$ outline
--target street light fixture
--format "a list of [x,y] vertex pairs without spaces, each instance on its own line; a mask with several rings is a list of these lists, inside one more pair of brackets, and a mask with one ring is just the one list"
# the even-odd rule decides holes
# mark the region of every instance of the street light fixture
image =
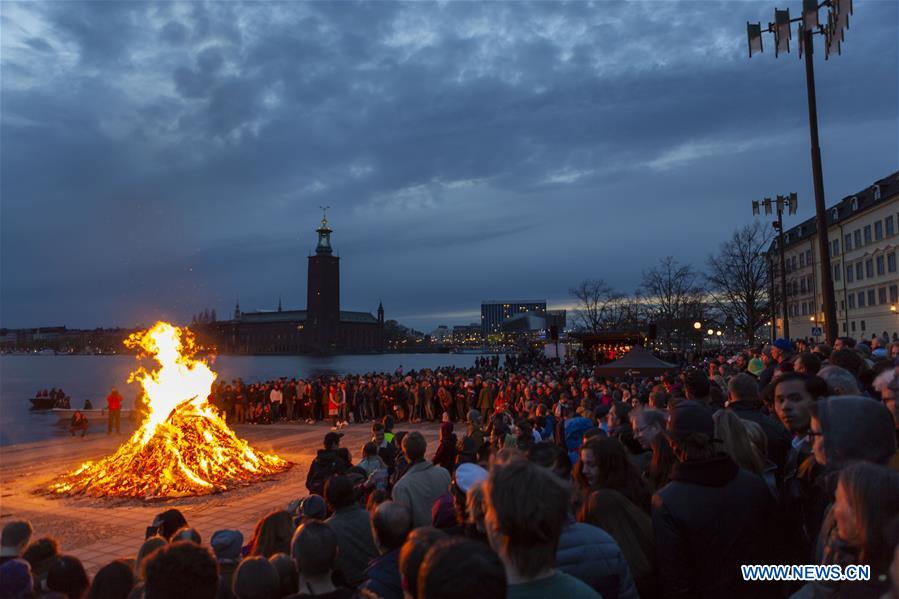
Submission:
[[693,325],[694,329],[698,331],[699,330],[701,329],[702,325],[699,321],[695,321]]
[[[790,336],[787,303],[787,289],[785,259],[785,247],[782,216],[785,210],[791,215],[796,214],[798,207],[798,198],[795,192],[788,195],[777,195],[775,201],[768,197],[761,201],[753,200],[752,205],[753,215],[759,215],[763,207],[765,215],[770,215],[775,211],[777,215],[777,220],[771,224],[778,232],[778,242],[780,270],[781,297],[783,320],[783,336],[789,340]],[[772,306],[772,318],[774,317],[775,311],[773,307],[773,292],[771,300]],[[772,341],[776,331],[772,330]],[[769,268],[769,273],[773,273],[773,268]],[[773,291],[773,280],[770,287]]]
[[714,330],[712,329],[708,329],[707,331],[707,335],[709,336],[713,336],[714,334]]
[[[775,39],[775,56],[784,50],[789,53],[790,23],[798,22],[798,46],[800,59],[804,51],[807,91],[809,123],[818,246],[821,263],[821,273],[824,310],[826,317],[824,321],[827,342],[832,345],[838,334],[834,295],[833,274],[830,257],[825,200],[818,130],[813,54],[813,34],[823,35],[825,39],[825,61],[834,53],[841,54],[841,48],[853,9],[852,0],[803,0],[802,17],[790,19],[788,10],[775,10],[775,21],[763,30],[760,23],[753,24],[747,23],[749,55],[762,52],[762,32],[774,33]],[[822,25],[819,18],[819,12],[823,7],[828,9],[826,23]]]

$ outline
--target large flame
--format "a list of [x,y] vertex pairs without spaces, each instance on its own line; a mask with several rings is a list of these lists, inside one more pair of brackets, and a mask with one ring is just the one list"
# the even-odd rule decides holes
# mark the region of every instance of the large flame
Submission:
[[251,482],[286,469],[291,465],[279,457],[254,450],[243,440],[238,438],[207,400],[216,375],[205,362],[193,359],[195,351],[193,338],[189,331],[159,321],[151,329],[133,334],[124,343],[130,348],[139,348],[158,362],[160,367],[151,373],[140,367],[129,379],[140,381],[148,401],[148,414],[139,428],[114,454],[96,462],[87,462],[49,487],[50,491],[59,494],[153,498],[208,494]]

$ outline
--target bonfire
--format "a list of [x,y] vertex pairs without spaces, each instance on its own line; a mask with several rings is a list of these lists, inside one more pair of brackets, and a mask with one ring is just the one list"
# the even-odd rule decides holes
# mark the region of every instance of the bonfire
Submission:
[[160,367],[151,372],[141,367],[130,375],[129,381],[139,381],[146,395],[148,411],[142,423],[132,436],[111,455],[96,462],[88,461],[50,486],[49,490],[56,494],[123,497],[150,499],[210,494],[252,483],[289,468],[290,463],[274,455],[255,450],[245,441],[237,437],[207,399],[216,376],[205,361],[194,359],[196,351],[193,337],[189,331],[160,321],[151,329],[131,335],[125,342],[126,347],[140,349],[139,358],[152,356]]

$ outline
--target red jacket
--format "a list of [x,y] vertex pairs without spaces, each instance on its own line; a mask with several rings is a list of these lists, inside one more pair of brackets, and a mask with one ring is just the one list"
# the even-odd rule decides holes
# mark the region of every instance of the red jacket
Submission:
[[121,407],[122,397],[118,392],[113,392],[108,395],[107,400],[107,405],[109,410],[119,410]]

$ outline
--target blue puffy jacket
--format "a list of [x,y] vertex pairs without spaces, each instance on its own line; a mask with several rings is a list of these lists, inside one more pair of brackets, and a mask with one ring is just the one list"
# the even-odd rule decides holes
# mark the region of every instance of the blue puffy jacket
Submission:
[[576,522],[569,514],[569,524],[564,528],[560,538],[555,560],[556,568],[582,581],[598,592],[605,599],[638,599],[639,597],[630,569],[616,541],[601,528],[588,524]]

